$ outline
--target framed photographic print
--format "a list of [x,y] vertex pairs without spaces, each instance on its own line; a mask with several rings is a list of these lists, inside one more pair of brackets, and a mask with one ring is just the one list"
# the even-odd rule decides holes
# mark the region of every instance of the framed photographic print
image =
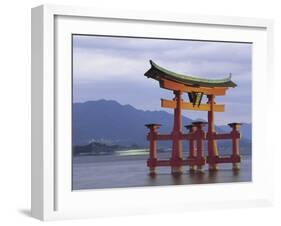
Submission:
[[98,9],[45,5],[32,9],[32,216],[43,220],[180,211],[199,209],[269,205],[272,201],[272,180],[268,175],[272,168],[272,150],[268,147],[267,124],[270,117],[268,110],[272,103],[270,96],[272,80],[272,24],[270,20],[243,18],[184,15],[163,13],[103,11]]

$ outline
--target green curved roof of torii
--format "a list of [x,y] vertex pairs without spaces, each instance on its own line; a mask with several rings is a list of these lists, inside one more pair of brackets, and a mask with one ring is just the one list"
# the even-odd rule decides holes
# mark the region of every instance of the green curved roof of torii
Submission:
[[163,78],[165,79],[174,81],[182,84],[195,86],[212,87],[236,87],[237,85],[232,81],[231,80],[231,75],[225,78],[221,79],[210,79],[202,78],[194,76],[179,74],[166,69],[158,65],[151,60],[150,61],[151,67],[144,75],[150,78],[152,78],[159,81]]

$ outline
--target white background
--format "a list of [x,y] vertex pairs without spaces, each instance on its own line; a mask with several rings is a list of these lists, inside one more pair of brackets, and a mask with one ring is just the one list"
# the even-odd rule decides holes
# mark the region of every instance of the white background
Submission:
[[[275,19],[275,84],[281,84],[281,71],[279,66],[281,61],[280,49],[281,45],[281,15],[278,1],[248,1],[244,0],[228,1],[213,0],[209,1],[198,0],[194,1],[182,0],[175,0],[167,2],[153,0],[124,1],[120,0],[87,1],[59,0],[54,2],[29,0],[23,1],[10,0],[1,4],[0,15],[1,19],[0,54],[1,81],[0,86],[1,107],[0,124],[1,132],[0,137],[1,145],[0,168],[1,182],[0,191],[0,219],[1,225],[32,225],[43,224],[29,216],[30,200],[30,8],[44,3],[69,4],[73,5],[107,7],[119,9],[150,10],[155,11],[215,15],[223,15],[270,18]],[[274,207],[264,208],[205,211],[197,211],[185,213],[108,218],[104,219],[51,222],[47,224],[55,225],[150,225],[154,224],[169,225],[181,224],[212,225],[243,225],[248,224],[281,225],[281,183],[281,148],[277,146],[279,142],[272,140],[275,144],[275,169],[273,173],[275,178],[276,202]],[[272,110],[277,124],[270,126],[277,138],[280,121],[277,116],[281,115],[280,106],[280,88],[276,87],[276,104]]]
[[[264,105],[259,104],[269,102],[265,94],[256,90],[263,90],[267,81],[266,70],[266,42],[266,35],[265,30],[257,30],[233,27],[227,29],[219,26],[189,25],[181,26],[173,24],[166,24],[162,27],[160,23],[149,23],[135,22],[131,23],[119,21],[97,21],[93,19],[63,17],[57,16],[56,21],[56,85],[56,99],[57,103],[56,116],[57,125],[56,136],[57,180],[56,201],[57,215],[73,218],[77,216],[84,216],[89,210],[92,216],[116,216],[121,213],[140,213],[145,212],[152,213],[182,211],[181,208],[197,209],[201,206],[211,209],[220,203],[228,200],[228,205],[232,202],[236,203],[240,200],[246,200],[247,204],[253,203],[257,205],[253,200],[261,199],[271,194],[272,183],[267,173],[271,171],[271,155],[268,148],[266,157],[263,152],[268,146],[263,142],[265,123],[256,124],[265,118]],[[80,34],[105,34],[127,36],[140,36],[157,37],[201,39],[232,41],[249,41],[254,43],[253,54],[253,87],[255,98],[253,98],[253,137],[254,143],[253,147],[254,153],[252,161],[253,167],[252,183],[230,183],[226,185],[200,186],[181,186],[144,188],[104,190],[89,192],[71,192],[71,184],[72,180],[71,169],[71,123],[71,38],[71,33]],[[111,199],[111,205],[107,204]]]

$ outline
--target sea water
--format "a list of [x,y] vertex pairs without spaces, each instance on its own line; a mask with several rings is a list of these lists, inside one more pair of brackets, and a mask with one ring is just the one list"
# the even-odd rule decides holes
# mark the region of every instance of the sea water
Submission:
[[[73,157],[72,186],[73,190],[86,189],[120,188],[134,187],[153,186],[178,185],[198,184],[217,183],[250,182],[252,179],[252,171],[251,156],[242,156],[240,171],[232,171],[232,164],[219,164],[219,170],[216,172],[209,172],[206,164],[203,173],[191,173],[188,166],[183,166],[183,175],[175,177],[171,175],[171,171],[170,167],[157,167],[157,175],[154,177],[149,176],[146,164],[148,156],[147,152],[143,150],[139,151],[134,150],[130,151],[117,153],[114,155],[90,156],[77,156]],[[158,155],[158,159],[169,159],[171,156],[167,153],[162,153]]]

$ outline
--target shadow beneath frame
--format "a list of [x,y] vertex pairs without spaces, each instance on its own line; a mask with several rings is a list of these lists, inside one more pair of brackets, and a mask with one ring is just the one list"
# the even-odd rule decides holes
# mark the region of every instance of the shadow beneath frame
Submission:
[[23,215],[24,215],[28,217],[32,217],[31,214],[31,210],[29,209],[20,209],[17,211]]

